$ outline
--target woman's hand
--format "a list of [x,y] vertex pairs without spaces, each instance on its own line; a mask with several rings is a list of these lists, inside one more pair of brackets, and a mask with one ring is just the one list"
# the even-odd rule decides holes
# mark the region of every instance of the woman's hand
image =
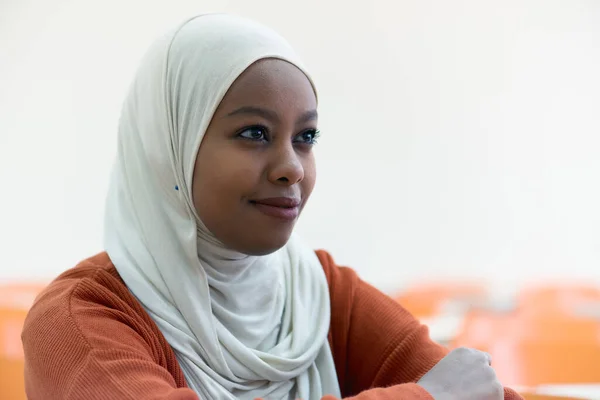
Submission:
[[441,360],[416,383],[421,386],[430,393],[435,400],[504,400],[503,387],[491,366],[490,356],[486,353],[473,349],[463,347],[453,350]]

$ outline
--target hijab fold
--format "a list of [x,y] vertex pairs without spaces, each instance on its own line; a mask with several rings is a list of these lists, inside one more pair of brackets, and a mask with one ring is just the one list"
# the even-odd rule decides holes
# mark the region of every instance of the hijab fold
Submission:
[[105,229],[106,250],[123,280],[157,325],[174,351],[189,386],[203,399],[318,399],[327,394],[339,396],[339,388],[332,356],[327,340],[330,321],[330,308],[327,282],[316,254],[295,236],[281,249],[267,256],[248,256],[226,248],[207,230],[194,209],[191,192],[195,159],[204,134],[218,105],[236,78],[253,63],[263,58],[278,58],[305,70],[298,57],[286,41],[270,29],[242,18],[221,13],[194,17],[155,42],[143,59],[124,104],[119,126],[117,159],[113,169],[106,206]]

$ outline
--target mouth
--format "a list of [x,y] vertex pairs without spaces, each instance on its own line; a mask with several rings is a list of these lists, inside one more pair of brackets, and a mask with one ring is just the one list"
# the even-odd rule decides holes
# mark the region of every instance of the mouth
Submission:
[[267,216],[287,221],[293,221],[299,216],[300,208],[300,202],[297,198],[278,197],[276,198],[270,198],[255,200],[251,200],[250,203],[253,206],[259,211]]

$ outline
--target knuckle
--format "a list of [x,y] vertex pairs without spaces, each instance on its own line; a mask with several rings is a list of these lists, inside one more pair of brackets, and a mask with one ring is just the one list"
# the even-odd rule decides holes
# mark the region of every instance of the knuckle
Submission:
[[479,350],[473,349],[472,348],[473,353],[473,357],[482,362],[489,363],[490,358],[491,358],[488,353]]
[[492,357],[490,353],[484,352],[484,355],[487,363],[491,365],[492,361]]
[[487,375],[490,380],[493,380],[499,383],[498,378],[497,380],[497,375],[495,371],[492,367],[488,366],[485,371]]
[[458,347],[452,351],[454,354],[462,356],[467,355],[471,353],[472,349],[471,349],[467,347]]

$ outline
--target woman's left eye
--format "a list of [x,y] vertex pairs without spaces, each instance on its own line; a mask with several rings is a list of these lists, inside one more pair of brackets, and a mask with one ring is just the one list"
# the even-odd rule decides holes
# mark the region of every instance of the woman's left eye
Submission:
[[317,140],[320,134],[319,130],[314,129],[310,129],[303,132],[298,135],[295,141],[300,143],[313,145],[317,143]]
[[243,130],[237,135],[239,136],[246,139],[257,141],[261,141],[266,140],[267,133],[266,128],[259,126],[254,126]]

